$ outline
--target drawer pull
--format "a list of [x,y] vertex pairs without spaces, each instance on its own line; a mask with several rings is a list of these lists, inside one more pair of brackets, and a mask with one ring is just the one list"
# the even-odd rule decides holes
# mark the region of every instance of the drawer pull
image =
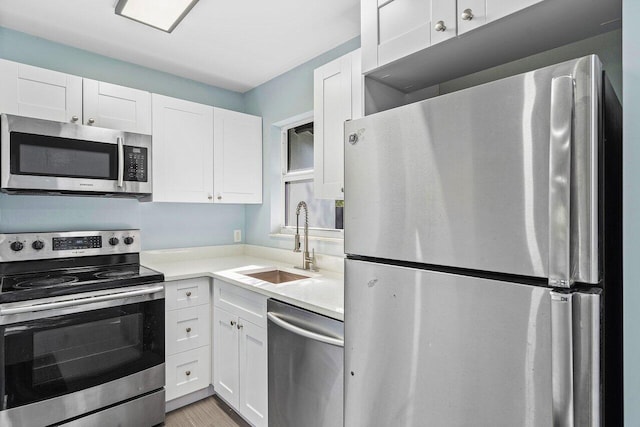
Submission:
[[184,373],[188,376],[192,375],[191,374],[191,371],[187,371]]
[[187,297],[190,297],[192,295],[191,291],[187,291],[186,294]]
[[190,333],[191,332],[191,328],[189,327],[187,327],[186,330],[187,333]]

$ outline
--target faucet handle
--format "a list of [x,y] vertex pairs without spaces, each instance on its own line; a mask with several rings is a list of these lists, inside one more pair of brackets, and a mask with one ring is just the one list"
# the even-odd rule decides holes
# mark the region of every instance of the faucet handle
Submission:
[[319,271],[318,267],[317,266],[315,254],[315,250],[313,247],[312,252],[312,253],[309,264],[309,269],[312,271]]

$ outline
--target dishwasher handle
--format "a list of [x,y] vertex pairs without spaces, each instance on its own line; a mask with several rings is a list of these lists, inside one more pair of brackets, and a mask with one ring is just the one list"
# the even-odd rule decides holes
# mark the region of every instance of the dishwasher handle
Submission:
[[267,318],[276,324],[286,330],[298,335],[321,342],[340,347],[344,347],[344,341],[345,340],[328,336],[314,332],[308,330],[292,324],[284,320],[274,313],[269,311],[267,314]]

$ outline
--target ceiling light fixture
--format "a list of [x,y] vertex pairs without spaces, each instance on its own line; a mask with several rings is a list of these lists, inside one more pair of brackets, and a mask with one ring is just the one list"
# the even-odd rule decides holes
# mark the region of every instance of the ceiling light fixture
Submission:
[[115,13],[122,16],[155,28],[171,33],[174,29],[196,4],[199,0],[118,0],[115,9]]

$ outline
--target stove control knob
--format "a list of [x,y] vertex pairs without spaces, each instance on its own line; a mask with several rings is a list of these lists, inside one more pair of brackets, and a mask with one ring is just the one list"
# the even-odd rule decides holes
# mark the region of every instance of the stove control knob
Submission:
[[135,238],[128,236],[124,238],[124,242],[126,245],[130,245],[133,244]]
[[44,242],[41,240],[37,240],[32,243],[32,248],[35,250],[40,250],[44,248]]
[[14,251],[20,251],[22,250],[24,246],[23,243],[19,242],[20,241],[16,241],[10,244],[10,248]]
[[113,246],[118,245],[119,241],[120,240],[116,237],[112,237],[108,239],[109,244]]

